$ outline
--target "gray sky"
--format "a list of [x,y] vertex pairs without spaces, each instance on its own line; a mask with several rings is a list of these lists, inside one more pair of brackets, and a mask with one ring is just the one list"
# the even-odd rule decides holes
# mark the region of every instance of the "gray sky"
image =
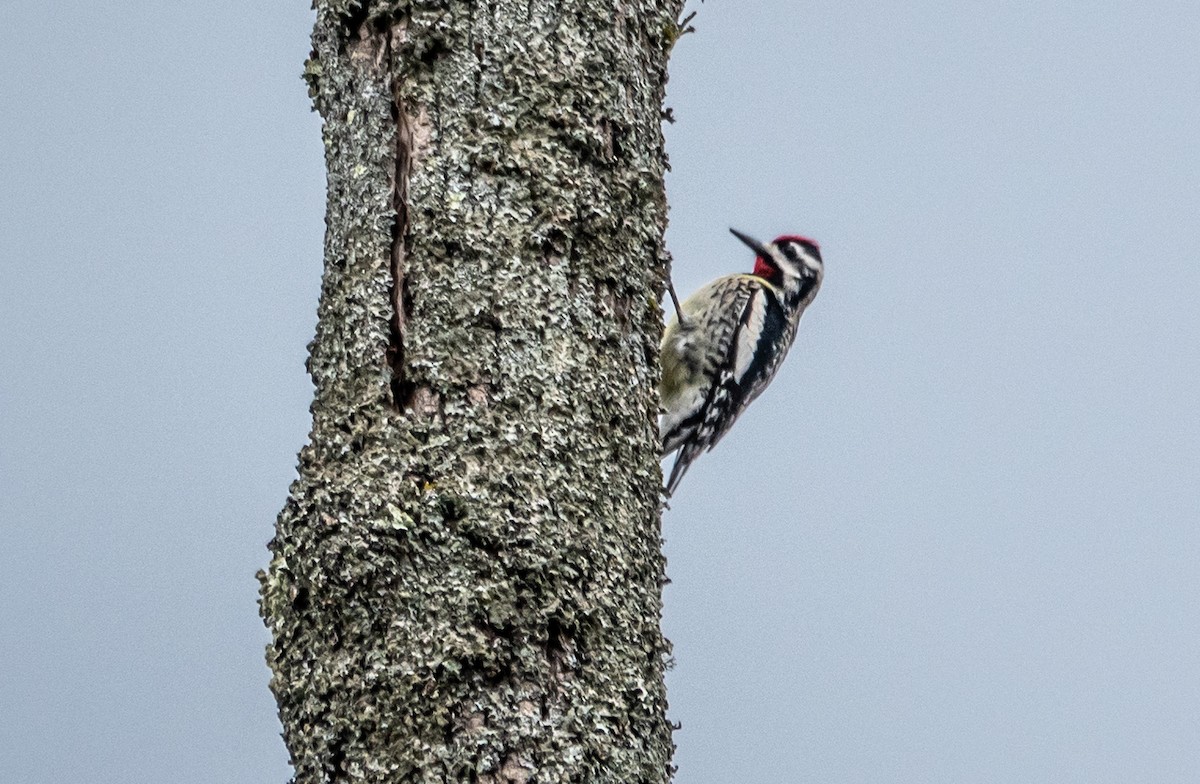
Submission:
[[[665,623],[679,662],[669,681],[681,784],[745,781],[1156,784],[1200,781],[1200,347],[1200,57],[1200,5],[1193,2],[908,3],[886,12],[873,3],[709,0],[671,63],[671,244],[680,294],[751,262],[726,226],[756,234],[807,233],[823,243],[827,280],[779,377],[716,451],[694,465],[665,518],[670,574]],[[299,77],[311,18],[305,3],[0,3],[0,142],[0,652],[0,769],[6,782],[282,782],[289,774],[267,681],[254,578],[308,427],[305,345],[312,335],[320,271],[324,180],[319,126]]]

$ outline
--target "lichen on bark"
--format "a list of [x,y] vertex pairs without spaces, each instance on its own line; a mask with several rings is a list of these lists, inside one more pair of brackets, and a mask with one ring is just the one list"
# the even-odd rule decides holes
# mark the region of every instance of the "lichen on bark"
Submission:
[[320,1],[306,76],[324,127],[328,174],[327,234],[318,326],[308,364],[315,386],[312,432],[271,545],[272,559],[262,578],[262,614],[273,635],[267,656],[296,781],[663,782],[670,778],[671,739],[662,677],[669,648],[659,629],[664,562],[661,553],[656,401],[665,208],[660,117],[668,54],[682,0],[595,3],[584,0],[368,2]]

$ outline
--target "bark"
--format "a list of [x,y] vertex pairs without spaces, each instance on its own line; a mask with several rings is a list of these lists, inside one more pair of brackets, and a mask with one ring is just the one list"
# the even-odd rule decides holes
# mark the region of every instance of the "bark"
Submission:
[[272,560],[262,580],[261,610],[273,637],[267,659],[297,782],[662,782],[669,779],[672,745],[663,678],[669,648],[659,628],[663,582],[656,413],[665,212],[660,106],[681,0],[320,1],[307,77],[324,126],[328,174],[327,234],[319,322],[307,365],[315,385],[312,431],[271,546]]

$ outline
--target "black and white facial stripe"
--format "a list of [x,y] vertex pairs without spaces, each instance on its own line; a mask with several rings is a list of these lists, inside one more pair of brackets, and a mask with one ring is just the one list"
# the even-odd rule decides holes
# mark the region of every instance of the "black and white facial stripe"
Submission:
[[819,246],[814,242],[804,237],[780,237],[767,247],[772,251],[769,263],[777,268],[781,274],[779,280],[773,282],[782,289],[789,309],[796,307],[800,303],[807,304],[815,294],[823,276],[823,266]]

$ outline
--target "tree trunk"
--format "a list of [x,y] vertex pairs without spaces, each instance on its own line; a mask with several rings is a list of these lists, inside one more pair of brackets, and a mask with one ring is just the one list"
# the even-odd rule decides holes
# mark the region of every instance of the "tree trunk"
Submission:
[[329,184],[325,271],[309,370],[315,384],[312,432],[271,545],[272,561],[262,580],[262,614],[274,638],[267,655],[296,782],[667,782],[672,748],[663,677],[668,646],[659,629],[663,575],[656,415],[665,211],[660,115],[667,61],[682,0],[318,1],[313,54],[306,70],[316,107],[323,117]]

